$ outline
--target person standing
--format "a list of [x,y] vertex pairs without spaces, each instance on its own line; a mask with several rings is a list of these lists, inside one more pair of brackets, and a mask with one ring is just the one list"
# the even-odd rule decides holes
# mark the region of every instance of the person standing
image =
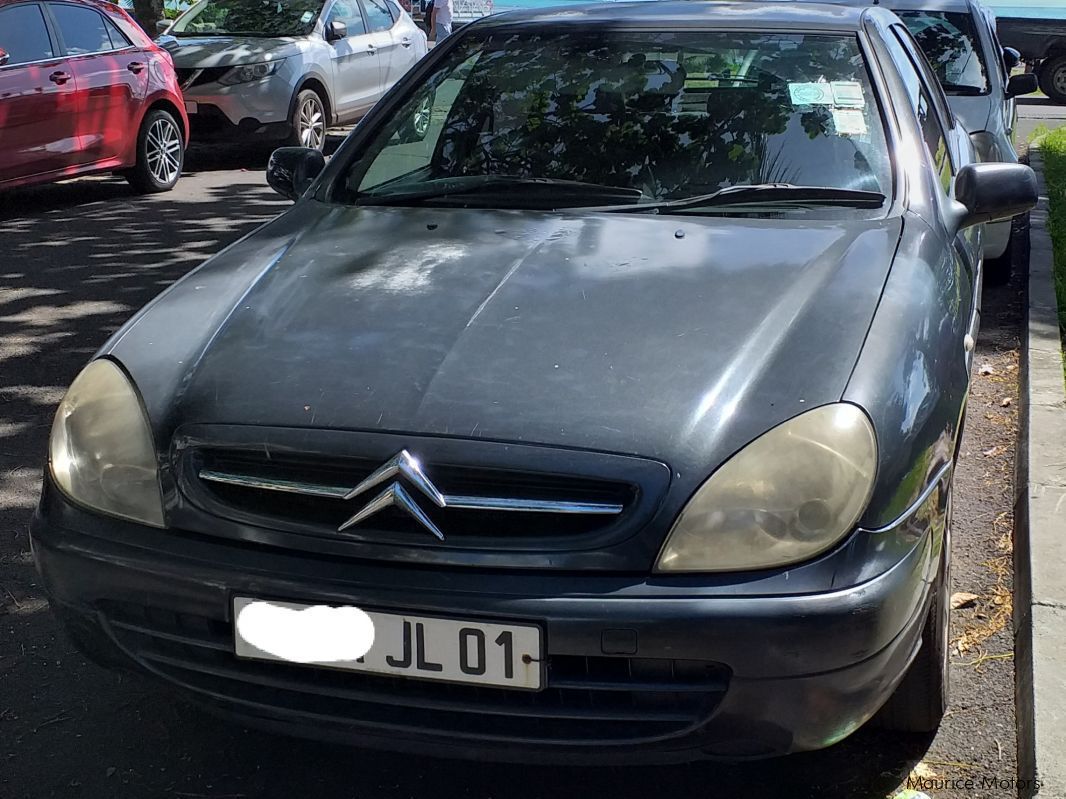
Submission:
[[449,35],[452,33],[453,7],[453,0],[433,0],[431,15],[435,43],[438,44]]

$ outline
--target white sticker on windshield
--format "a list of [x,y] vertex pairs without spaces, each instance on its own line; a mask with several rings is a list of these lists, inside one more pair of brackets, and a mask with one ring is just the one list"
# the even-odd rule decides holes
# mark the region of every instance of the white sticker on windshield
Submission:
[[830,83],[813,83],[789,83],[790,96],[792,104],[796,106],[805,105],[834,105],[834,100]]
[[313,12],[307,11],[302,15],[301,19],[301,23],[304,24],[311,22],[314,17]]
[[851,81],[835,81],[831,83],[834,104],[841,107],[856,108],[861,108],[865,107],[865,100],[862,86],[859,82]]
[[834,109],[832,114],[837,135],[863,135],[867,134],[868,130],[863,112],[857,109]]

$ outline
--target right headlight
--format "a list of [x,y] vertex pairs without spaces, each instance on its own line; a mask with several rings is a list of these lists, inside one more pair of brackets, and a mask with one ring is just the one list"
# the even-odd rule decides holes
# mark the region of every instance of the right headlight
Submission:
[[844,402],[816,408],[781,424],[750,443],[721,467],[699,488],[681,512],[668,537],[656,565],[657,572],[716,572],[773,568],[807,560],[831,548],[853,529],[868,503],[873,492],[877,462],[876,438],[870,420],[858,407]]
[[75,379],[61,403],[54,420],[49,443],[49,463],[52,475],[59,488],[74,501],[93,510],[158,527],[164,526],[158,468],[149,424],[136,391],[124,372],[111,360],[99,359],[90,363]]
[[236,66],[232,68],[218,79],[218,83],[228,86],[255,81],[275,74],[285,59],[277,59],[272,61]]

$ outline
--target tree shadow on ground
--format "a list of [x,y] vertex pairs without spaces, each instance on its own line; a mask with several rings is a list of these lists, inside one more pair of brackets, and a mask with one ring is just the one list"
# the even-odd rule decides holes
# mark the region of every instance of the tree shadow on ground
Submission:
[[33,569],[26,529],[36,499],[50,421],[63,391],[86,361],[132,313],[211,254],[287,207],[263,185],[261,174],[235,172],[210,169],[186,179],[170,194],[139,198],[118,179],[96,178],[12,193],[0,199],[0,684],[0,795],[7,797],[321,797],[448,799],[452,797],[503,797],[507,799],[586,797],[812,797],[870,799],[884,796],[901,781],[928,747],[929,738],[888,735],[867,729],[825,752],[748,765],[703,764],[665,768],[551,768],[440,761],[412,756],[387,755],[266,735],[223,722],[177,700],[160,686],[132,675],[107,672],[87,663],[58,631]]

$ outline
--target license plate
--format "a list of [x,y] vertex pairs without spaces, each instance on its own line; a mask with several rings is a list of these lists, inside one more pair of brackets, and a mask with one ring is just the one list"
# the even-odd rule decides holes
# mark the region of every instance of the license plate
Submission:
[[198,103],[194,102],[190,102],[186,101],[185,104],[186,113],[190,114],[194,114],[198,113]]
[[[543,686],[542,651],[542,631],[540,627],[506,622],[489,622],[372,611],[365,611],[374,624],[374,642],[364,656],[354,660],[313,661],[302,665],[458,683],[471,683],[523,690],[540,690]],[[241,613],[251,606],[263,603],[289,611],[302,611],[315,606],[307,604],[261,600],[247,597],[233,597],[235,654],[240,658],[294,663],[294,661],[265,650],[245,638],[237,622]],[[315,635],[335,636],[338,632],[323,629]]]

